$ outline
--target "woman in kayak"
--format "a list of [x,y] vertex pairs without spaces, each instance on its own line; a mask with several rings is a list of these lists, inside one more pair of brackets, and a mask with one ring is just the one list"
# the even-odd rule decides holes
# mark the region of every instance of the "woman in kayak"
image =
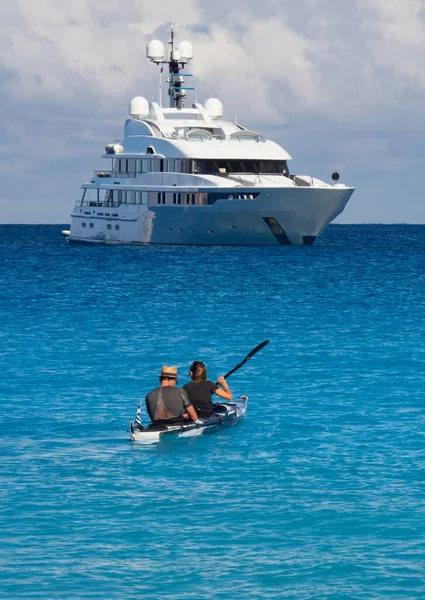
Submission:
[[222,398],[228,400],[232,400],[232,394],[224,377],[217,378],[217,384],[207,379],[207,371],[205,365],[202,361],[193,361],[190,367],[190,376],[192,381],[183,386],[189,397],[190,401],[198,414],[198,418],[206,418],[210,417],[213,411],[212,395],[215,393]]

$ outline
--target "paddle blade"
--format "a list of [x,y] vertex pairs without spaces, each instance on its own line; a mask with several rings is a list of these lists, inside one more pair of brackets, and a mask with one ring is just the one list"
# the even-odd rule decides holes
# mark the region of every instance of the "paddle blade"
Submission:
[[261,343],[257,346],[238,364],[230,371],[223,377],[226,379],[232,374],[243,366],[249,359],[266,346],[269,342],[269,340],[266,340]]
[[261,350],[266,346],[269,344],[269,340],[266,340],[261,343],[248,354],[246,358],[248,359],[255,355],[255,354]]

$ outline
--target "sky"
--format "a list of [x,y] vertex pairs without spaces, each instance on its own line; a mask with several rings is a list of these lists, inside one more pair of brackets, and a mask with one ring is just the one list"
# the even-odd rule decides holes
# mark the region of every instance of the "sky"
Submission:
[[177,42],[186,38],[194,46],[194,58],[190,65],[198,101],[202,103],[209,97],[218,97],[224,104],[225,116],[278,142],[291,154],[290,172],[313,175],[331,182],[331,173],[337,169],[343,183],[357,188],[338,223],[425,223],[425,196],[422,177],[425,165],[425,0],[214,0],[153,0],[0,0],[1,15],[0,26],[0,223],[67,223],[82,183],[89,181],[94,170],[101,168],[104,145],[122,137],[130,98],[139,95],[158,100],[158,69],[146,59],[146,43],[153,38],[168,42],[171,23],[174,27]]

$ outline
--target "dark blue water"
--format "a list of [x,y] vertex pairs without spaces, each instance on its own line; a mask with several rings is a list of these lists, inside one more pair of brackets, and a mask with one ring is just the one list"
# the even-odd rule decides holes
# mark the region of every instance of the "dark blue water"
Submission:
[[[0,226],[1,287],[0,370],[0,597],[60,599],[270,599],[419,599],[425,597],[425,226],[330,226],[314,247],[240,248],[175,247],[92,247],[68,245],[60,235],[61,226]],[[137,402],[155,385],[161,364],[177,364],[183,376],[193,358],[205,360],[211,379],[227,372],[264,338],[271,343],[228,380],[233,393],[250,396],[247,418],[239,427],[192,441],[178,440],[154,447],[137,447],[128,441],[128,422],[134,418]]]

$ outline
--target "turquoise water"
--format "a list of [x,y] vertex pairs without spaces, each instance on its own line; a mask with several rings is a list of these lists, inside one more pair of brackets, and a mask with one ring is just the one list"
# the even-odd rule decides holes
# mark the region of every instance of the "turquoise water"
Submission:
[[[0,369],[0,597],[59,599],[267,599],[416,599],[425,598],[425,378],[425,227],[421,226],[330,226],[314,247],[243,248],[169,247],[90,247],[69,245],[60,237],[60,226],[0,226],[1,288]],[[238,427],[194,440],[178,440],[154,447],[137,447],[129,442],[128,424],[163,363],[177,364],[183,375],[193,359],[204,359],[212,379],[232,368],[258,343],[269,338],[271,343],[228,380],[233,393],[250,396],[247,417]]]

